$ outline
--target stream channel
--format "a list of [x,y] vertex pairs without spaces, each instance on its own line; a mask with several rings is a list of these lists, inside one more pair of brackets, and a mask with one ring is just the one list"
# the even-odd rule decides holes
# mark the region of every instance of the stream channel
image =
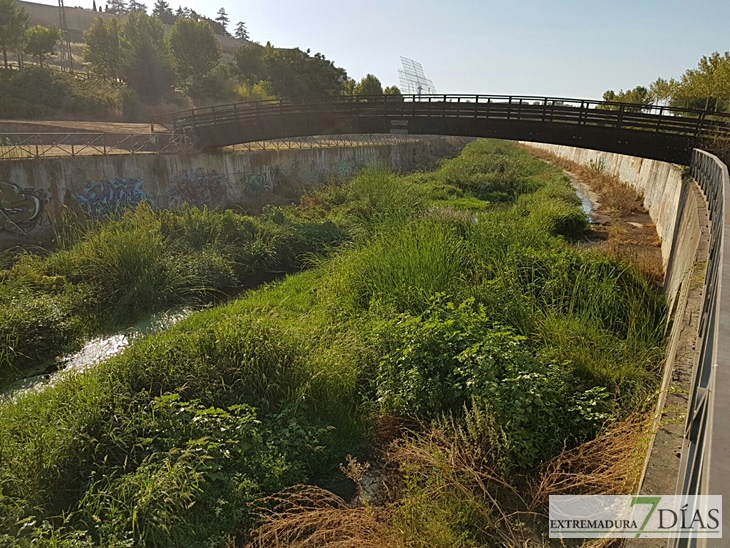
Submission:
[[[91,339],[77,352],[57,359],[51,367],[44,366],[9,385],[0,391],[0,402],[13,399],[26,392],[42,390],[70,374],[82,373],[100,362],[121,352],[133,341],[139,337],[167,329],[193,312],[192,308],[178,308],[154,314],[125,329],[112,334]],[[576,181],[576,177],[571,177],[571,183],[581,202],[581,209],[591,223],[592,213],[597,204],[593,203],[589,187]]]
[[56,359],[52,365],[39,366],[37,370],[5,387],[0,393],[0,401],[14,399],[21,394],[31,391],[40,391],[54,384],[69,374],[82,373],[102,361],[120,353],[132,342],[139,337],[167,329],[193,312],[193,308],[178,308],[167,311],[156,313],[120,331],[90,339],[79,351]]

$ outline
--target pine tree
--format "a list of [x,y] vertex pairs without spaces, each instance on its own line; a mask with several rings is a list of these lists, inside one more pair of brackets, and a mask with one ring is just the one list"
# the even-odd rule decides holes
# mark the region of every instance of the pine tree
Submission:
[[97,11],[97,7],[96,2],[97,1],[93,0],[93,11]]
[[107,12],[114,14],[123,14],[128,12],[129,10],[125,1],[126,0],[108,0],[107,7]]
[[224,7],[222,7],[218,10],[216,20],[223,28],[223,29],[227,35],[227,27],[230,21],[230,20],[226,12]]
[[148,7],[144,4],[135,0],[129,0],[128,8],[129,12],[146,12]]
[[250,38],[249,34],[247,30],[246,25],[242,20],[237,24],[235,34],[235,38],[239,40],[249,40]]
[[154,5],[152,14],[166,24],[174,24],[176,17],[173,12],[169,4],[166,0],[157,0]]

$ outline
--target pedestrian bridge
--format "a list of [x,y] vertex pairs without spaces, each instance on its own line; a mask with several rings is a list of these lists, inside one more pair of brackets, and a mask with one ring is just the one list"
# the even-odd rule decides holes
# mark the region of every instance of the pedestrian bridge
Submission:
[[376,96],[335,96],[302,103],[280,100],[229,104],[170,113],[152,119],[152,132],[160,126],[174,133],[189,135],[203,150],[250,142],[318,135],[359,134],[397,134],[470,136],[558,144],[618,153],[689,165],[693,147],[713,148],[707,144],[730,137],[730,115],[681,108],[550,97],[485,95],[380,95]]

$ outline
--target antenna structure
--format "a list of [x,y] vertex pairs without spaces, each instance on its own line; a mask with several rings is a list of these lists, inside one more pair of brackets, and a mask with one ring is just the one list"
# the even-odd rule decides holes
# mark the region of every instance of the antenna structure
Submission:
[[432,80],[426,78],[421,64],[411,59],[400,56],[403,69],[398,71],[401,87],[401,93],[408,95],[428,95],[437,93]]
[[59,27],[61,31],[60,57],[62,70],[66,70],[66,65],[69,72],[73,74],[73,60],[70,39],[63,0],[58,0],[59,10]]

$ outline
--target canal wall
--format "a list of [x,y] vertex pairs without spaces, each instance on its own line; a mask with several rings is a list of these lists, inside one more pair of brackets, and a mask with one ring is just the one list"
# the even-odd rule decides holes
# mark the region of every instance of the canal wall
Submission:
[[[685,175],[683,167],[648,159],[564,146],[524,143],[529,146],[547,151],[559,157],[616,177],[639,192],[654,223],[660,239],[665,276],[664,285],[670,312],[667,324],[668,338],[663,374],[640,490],[644,494],[674,494],[677,487],[691,377],[697,354],[696,348],[706,267],[709,254],[709,224],[707,203],[697,183]],[[667,544],[657,540],[653,545]]]
[[0,161],[0,247],[25,243],[52,233],[66,211],[75,211],[97,216],[146,201],[156,208],[173,208],[186,204],[199,207],[220,208],[236,207],[244,211],[257,211],[264,203],[283,204],[297,202],[304,192],[332,180],[348,178],[364,168],[379,166],[394,170],[409,171],[433,167],[439,159],[457,154],[469,140],[448,137],[379,145],[325,148],[252,151],[219,151],[184,154],[155,154],[88,156]]

